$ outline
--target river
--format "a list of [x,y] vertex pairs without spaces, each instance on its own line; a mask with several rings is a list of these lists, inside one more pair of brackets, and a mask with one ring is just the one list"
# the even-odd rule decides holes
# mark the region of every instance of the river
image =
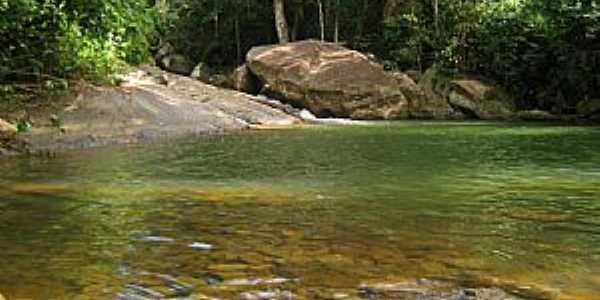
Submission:
[[465,286],[498,286],[553,299],[600,300],[600,127],[494,123],[390,122],[351,126],[321,125],[182,139],[153,144],[112,147],[59,153],[53,158],[0,158],[0,293],[9,299],[111,299],[134,291],[152,299],[162,294],[181,299],[233,299],[250,290],[284,291],[301,300],[354,295],[361,284],[400,282],[422,278],[433,279]]

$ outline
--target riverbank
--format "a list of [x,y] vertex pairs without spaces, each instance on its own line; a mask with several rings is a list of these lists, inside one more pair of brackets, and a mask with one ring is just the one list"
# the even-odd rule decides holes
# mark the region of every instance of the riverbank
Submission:
[[20,128],[22,132],[3,141],[4,154],[27,152],[32,153],[42,153],[62,149],[88,148],[102,145],[135,143],[167,138],[174,138],[190,135],[214,134],[265,127],[295,126],[302,123],[301,118],[262,102],[256,97],[230,90],[221,89],[190,78],[165,72],[155,67],[144,67],[121,77],[121,83],[114,87],[99,87],[86,84],[78,87],[70,95],[59,97],[55,100],[25,107],[20,111],[5,113],[2,117],[15,120],[19,119],[23,126],[31,126],[31,128]]
[[[208,84],[187,76],[178,75],[150,66],[144,66],[120,77],[120,85],[99,87],[88,84],[80,84],[67,95],[56,96],[37,102],[16,104],[4,103],[0,110],[0,119],[8,120],[8,136],[0,133],[0,155],[27,153],[40,153],[46,155],[54,151],[64,149],[78,149],[115,144],[127,144],[197,135],[216,134],[243,130],[295,126],[305,123],[324,124],[363,124],[363,121],[340,118],[318,118],[309,111],[297,108],[264,95],[254,95]],[[449,79],[431,71],[421,77],[418,84],[405,75],[401,76],[399,88],[398,103],[381,105],[379,100],[373,102],[362,112],[379,112],[376,119],[393,111],[397,112],[400,119],[416,119],[476,121],[489,117],[507,122],[537,121],[560,122],[567,124],[594,124],[598,121],[591,112],[596,111],[596,107],[581,107],[593,117],[574,114],[558,115],[539,110],[499,113],[496,105],[489,104],[488,94],[486,87],[472,80],[460,82],[467,87],[458,92],[453,92]],[[255,79],[247,67],[241,67],[247,71],[240,79],[238,70],[231,78],[243,82]],[[354,65],[372,65],[356,52],[344,50],[357,60]],[[341,95],[353,89],[339,86]],[[282,93],[264,92],[276,98]],[[261,83],[268,89],[273,89],[273,84]],[[374,67],[373,72],[384,72],[378,67]],[[324,63],[329,66],[340,66],[336,63]],[[395,83],[386,81],[392,90]],[[318,85],[323,85],[323,80],[318,80]],[[389,75],[377,73],[383,78]],[[13,134],[18,126],[19,134]],[[343,82],[357,82],[349,79]],[[319,116],[319,109],[313,111]]]

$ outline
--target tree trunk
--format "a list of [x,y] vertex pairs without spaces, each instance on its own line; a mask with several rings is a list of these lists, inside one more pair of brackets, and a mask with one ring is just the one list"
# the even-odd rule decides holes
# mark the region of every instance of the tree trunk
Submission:
[[317,0],[318,6],[319,21],[320,33],[320,37],[321,41],[324,41],[325,39],[325,33],[324,14],[322,0]]
[[241,37],[239,19],[239,13],[236,13],[234,23],[235,21],[235,30],[236,46],[236,50],[237,62],[239,65],[242,61],[242,56],[241,41]]
[[285,17],[284,0],[273,0],[273,5],[275,20],[275,24],[279,41],[282,45],[289,42],[289,34],[287,22]]
[[434,21],[434,26],[436,34],[439,34],[439,26],[438,22],[439,18],[439,0],[433,0]]
[[292,26],[291,37],[291,41],[295,41],[299,39],[302,23],[304,19],[304,4],[302,0],[295,8],[294,11],[294,21]]
[[334,37],[334,41],[335,43],[339,43],[339,19],[340,4],[340,0],[336,0],[335,11]]

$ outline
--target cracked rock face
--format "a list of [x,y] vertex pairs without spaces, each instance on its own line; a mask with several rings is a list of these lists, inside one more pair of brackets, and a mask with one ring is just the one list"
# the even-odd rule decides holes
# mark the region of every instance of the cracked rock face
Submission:
[[457,80],[446,78],[441,83],[435,70],[426,72],[418,84],[403,72],[386,72],[383,67],[364,54],[343,47],[336,44],[309,40],[279,45],[262,46],[251,49],[247,56],[247,66],[263,85],[262,92],[298,107],[306,108],[318,117],[337,117],[367,120],[380,119],[463,119],[472,117],[482,119],[506,119],[512,117],[514,110],[511,102],[501,90],[494,86],[469,78]]
[[406,89],[390,74],[384,71],[383,67],[369,59],[366,55],[345,48],[336,44],[309,40],[281,45],[276,45],[253,48],[247,55],[247,64],[253,74],[257,76],[264,85],[265,92],[294,105],[307,108],[318,117],[349,117],[357,119],[404,119],[409,117],[410,98],[411,94],[404,91],[417,87],[414,82]]

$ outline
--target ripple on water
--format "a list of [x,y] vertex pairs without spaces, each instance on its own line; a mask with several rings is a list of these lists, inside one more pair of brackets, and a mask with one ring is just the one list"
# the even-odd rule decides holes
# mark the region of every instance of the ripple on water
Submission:
[[[409,123],[340,127],[310,127],[299,130],[267,131],[178,141],[172,144],[105,148],[59,156],[52,160],[27,159],[1,162],[10,172],[0,173],[0,269],[0,291],[10,298],[60,299],[113,299],[115,294],[124,299],[171,297],[183,299],[233,299],[257,297],[284,298],[290,293],[297,299],[338,299],[380,295],[397,296],[404,290],[424,295],[458,297],[488,288],[522,296],[532,295],[541,299],[590,300],[600,296],[600,257],[598,253],[600,204],[599,168],[600,132],[583,127],[515,126],[507,124]],[[409,285],[416,278],[434,278],[446,288]]]

